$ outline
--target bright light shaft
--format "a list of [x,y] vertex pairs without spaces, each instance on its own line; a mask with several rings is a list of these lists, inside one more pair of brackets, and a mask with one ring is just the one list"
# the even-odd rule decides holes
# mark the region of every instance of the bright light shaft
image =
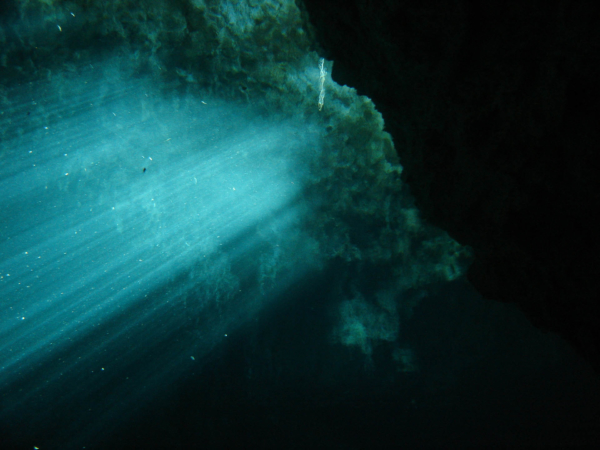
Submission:
[[[315,139],[292,123],[263,119],[246,107],[208,98],[191,100],[158,92],[148,83],[88,82],[82,78],[69,96],[46,95],[42,86],[38,92],[12,92],[13,98],[21,99],[20,107],[4,114],[12,120],[1,125],[20,132],[10,140],[1,143],[0,190],[1,211],[0,238],[0,389],[11,390],[29,376],[44,375],[46,383],[57,383],[67,371],[99,371],[112,360],[105,355],[118,350],[123,361],[133,361],[147,356],[176,333],[183,317],[196,321],[206,306],[240,287],[227,275],[230,263],[247,259],[246,265],[256,264],[253,255],[259,240],[265,240],[265,230],[279,237],[295,224],[302,213],[299,204],[305,171],[296,166],[295,156],[315,146]],[[203,319],[213,327],[205,330],[206,349],[240,318],[229,317],[219,322],[207,320],[206,313]],[[169,367],[198,343],[182,343],[169,361],[153,361],[152,379],[163,373],[158,367]],[[39,384],[18,398],[24,402],[40,390]],[[80,389],[93,389],[98,380],[81,381]],[[196,289],[193,300],[185,294],[186,289]]]

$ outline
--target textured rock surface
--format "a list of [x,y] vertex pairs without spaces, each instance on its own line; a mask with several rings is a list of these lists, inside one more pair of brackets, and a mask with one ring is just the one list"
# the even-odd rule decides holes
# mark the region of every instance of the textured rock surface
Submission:
[[592,2],[490,1],[483,6],[470,1],[442,2],[397,1],[373,2],[361,0],[323,2],[304,0],[307,15],[328,58],[334,60],[333,80],[355,87],[360,94],[368,95],[383,113],[387,131],[391,133],[404,170],[403,175],[426,218],[446,230],[461,243],[474,247],[476,258],[468,278],[486,298],[517,303],[537,327],[558,332],[582,352],[598,371],[600,367],[600,320],[598,271],[598,164],[600,80],[600,31]]

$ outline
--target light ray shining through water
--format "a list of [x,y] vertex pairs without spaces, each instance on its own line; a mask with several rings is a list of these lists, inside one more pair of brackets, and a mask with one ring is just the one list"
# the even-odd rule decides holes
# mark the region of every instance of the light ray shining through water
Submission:
[[[170,97],[143,81],[93,80],[91,76],[78,79],[58,94],[46,86],[16,88],[10,95],[21,100],[22,109],[12,115],[23,120],[3,123],[15,137],[3,143],[0,188],[3,214],[0,259],[2,306],[0,313],[0,377],[4,414],[40,405],[60,410],[62,404],[77,403],[81,413],[93,409],[108,415],[113,408],[134,408],[150,395],[150,385],[178,377],[183,357],[200,363],[202,356],[291,282],[312,266],[299,255],[295,271],[264,290],[260,283],[272,281],[281,250],[279,244],[305,214],[301,191],[306,174],[297,162],[297,156],[315,149],[318,134],[291,122],[267,120],[248,108],[211,98]],[[120,399],[118,405],[90,403],[103,389]],[[72,425],[82,436],[95,433],[79,425]]]

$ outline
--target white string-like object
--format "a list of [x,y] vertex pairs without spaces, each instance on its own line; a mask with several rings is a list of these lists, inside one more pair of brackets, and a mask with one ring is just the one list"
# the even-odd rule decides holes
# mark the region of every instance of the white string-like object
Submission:
[[324,87],[325,79],[327,72],[324,66],[324,58],[321,58],[319,62],[320,76],[320,90],[318,104],[318,108],[320,112],[323,108],[324,102],[325,91]]

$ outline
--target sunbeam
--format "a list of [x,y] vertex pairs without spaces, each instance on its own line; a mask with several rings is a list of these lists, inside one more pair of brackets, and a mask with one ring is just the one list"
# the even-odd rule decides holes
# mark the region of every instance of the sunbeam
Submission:
[[[13,411],[33,401],[68,403],[77,397],[85,399],[118,382],[109,373],[126,373],[163,383],[176,377],[183,357],[199,362],[205,353],[266,303],[270,295],[270,279],[283,245],[306,210],[301,194],[307,173],[297,162],[318,147],[318,133],[305,124],[265,118],[248,107],[211,98],[184,99],[159,92],[149,80],[87,80],[83,77],[61,98],[44,96],[44,89],[11,92],[13,99],[20,98],[23,112],[32,94],[34,104],[45,102],[48,124],[40,129],[33,128],[4,144],[4,154],[11,163],[2,165],[0,189],[6,214],[14,219],[2,230],[7,239],[0,249],[1,285],[5,306],[0,313],[0,383],[16,395],[4,399]],[[140,406],[140,391],[128,391],[123,384],[120,405]],[[60,379],[72,381],[69,393],[49,394],[45,387]],[[294,277],[302,277],[302,263],[308,269],[316,263],[298,253]],[[182,334],[177,347],[172,344],[175,333]],[[144,342],[144,347],[123,345],[128,342]],[[144,374],[137,369],[144,360]],[[106,89],[116,83],[120,89]],[[231,265],[243,268],[232,272]]]

